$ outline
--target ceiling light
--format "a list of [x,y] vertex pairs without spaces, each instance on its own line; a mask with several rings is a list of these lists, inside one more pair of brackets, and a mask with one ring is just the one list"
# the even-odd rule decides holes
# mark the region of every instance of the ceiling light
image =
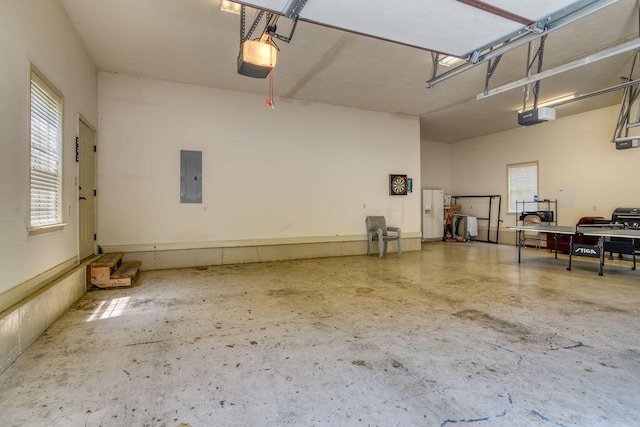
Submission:
[[538,108],[541,108],[549,106],[576,98],[578,95],[576,93],[564,96],[538,104]]
[[275,66],[277,59],[277,49],[273,44],[260,42],[259,40],[246,40],[241,47],[238,59],[238,73],[249,77],[260,78],[266,78]]
[[241,5],[228,0],[222,0],[221,2],[220,9],[223,11],[236,14],[239,14],[241,9]]
[[439,60],[439,64],[443,66],[448,67],[464,61],[463,59],[451,56],[444,56],[443,58]]
[[[537,108],[542,108],[556,105],[576,98],[578,96],[577,92],[572,94],[566,95],[561,97],[550,100],[545,101],[537,104]],[[522,113],[525,109],[521,108],[519,108],[517,113]],[[526,110],[528,110],[532,108],[533,107],[527,107]]]

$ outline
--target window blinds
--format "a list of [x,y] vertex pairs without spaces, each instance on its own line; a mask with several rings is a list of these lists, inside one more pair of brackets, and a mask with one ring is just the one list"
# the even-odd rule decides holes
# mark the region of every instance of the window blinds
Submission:
[[[526,163],[528,164],[508,165],[508,172],[509,200],[509,212],[516,212],[516,201],[533,201],[535,196],[538,192],[538,163]],[[537,207],[533,207],[533,209],[537,209]]]
[[61,222],[61,185],[62,117],[62,99],[36,74],[32,71],[31,78],[31,144],[30,148],[31,158],[30,199],[30,227],[38,227],[57,224]]

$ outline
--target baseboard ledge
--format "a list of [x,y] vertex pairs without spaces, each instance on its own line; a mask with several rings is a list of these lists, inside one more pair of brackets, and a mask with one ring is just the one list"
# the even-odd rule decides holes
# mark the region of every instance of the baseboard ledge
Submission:
[[73,257],[30,279],[0,294],[0,317],[3,312],[36,292],[44,287],[72,270],[79,265],[78,257]]
[[[133,252],[168,251],[196,249],[233,248],[252,247],[308,244],[325,243],[362,242],[367,240],[367,235],[337,235],[335,236],[315,236],[283,238],[251,239],[229,240],[220,240],[193,242],[155,243],[131,244],[101,244],[100,246],[105,253],[122,252]],[[421,237],[421,232],[412,232],[410,233],[403,233],[403,241]]]
[[[86,292],[86,262],[80,265],[76,265],[69,270],[65,267],[69,264],[73,265],[78,262],[74,258],[47,272],[57,271],[63,274],[54,273],[55,279],[43,283],[41,275],[31,281],[25,282],[29,285],[20,285],[18,289],[11,294],[13,298],[20,299],[17,303],[11,304],[9,308],[0,313],[0,374],[6,369],[50,326]],[[23,293],[31,291],[23,298]],[[9,291],[2,294],[3,298]]]
[[[107,252],[125,252],[124,260],[138,260],[142,262],[141,270],[154,270],[163,269],[263,262],[330,257],[363,255],[367,253],[367,240],[360,239],[345,239],[337,241],[317,241],[290,243],[283,244],[281,240],[274,244],[267,244],[263,241],[255,245],[251,245],[244,241],[242,245],[222,245],[212,246],[208,244],[201,247],[171,248],[163,247],[142,247],[138,246],[132,247],[113,246],[102,248]],[[402,252],[421,250],[421,238],[418,232],[415,237],[402,237]],[[389,242],[388,255],[393,255],[397,250],[396,242]]]

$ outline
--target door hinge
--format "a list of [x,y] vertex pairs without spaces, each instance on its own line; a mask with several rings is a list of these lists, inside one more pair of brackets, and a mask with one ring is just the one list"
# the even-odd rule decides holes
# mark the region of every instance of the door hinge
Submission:
[[96,197],[97,195],[97,190],[94,189],[93,192],[93,196]]
[[76,162],[79,162],[79,137],[76,137],[75,140],[75,156]]
[[98,240],[97,239],[97,234],[94,234],[93,237],[94,237],[94,241]]
[[95,144],[93,147],[93,151],[96,152],[97,152],[97,147]]

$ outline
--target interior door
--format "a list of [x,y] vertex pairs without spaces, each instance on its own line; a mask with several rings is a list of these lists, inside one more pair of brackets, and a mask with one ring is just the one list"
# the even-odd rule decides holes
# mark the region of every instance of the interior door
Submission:
[[80,119],[79,126],[78,157],[79,161],[79,177],[78,181],[79,191],[79,256],[81,260],[91,256],[95,254],[96,245],[95,236],[96,231],[95,210],[95,160],[96,152],[94,151],[95,143],[95,132],[86,124]]

